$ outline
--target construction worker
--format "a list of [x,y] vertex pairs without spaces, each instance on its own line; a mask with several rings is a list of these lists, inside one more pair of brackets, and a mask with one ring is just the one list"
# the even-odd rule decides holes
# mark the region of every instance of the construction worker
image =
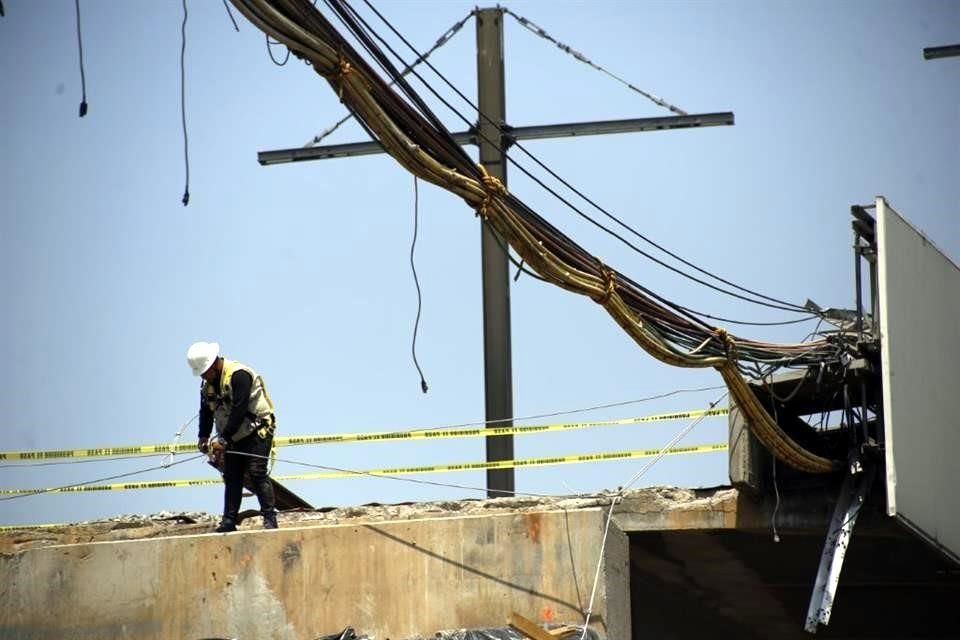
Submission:
[[[267,461],[271,450],[275,425],[273,405],[263,380],[253,369],[241,363],[224,359],[220,354],[220,345],[215,342],[197,342],[190,346],[187,353],[188,363],[194,375],[202,377],[198,440],[198,449],[209,454],[214,464],[223,472],[225,485],[223,518],[215,531],[221,533],[235,531],[242,498],[244,478],[246,474],[259,501],[264,529],[274,529],[278,527],[273,488],[268,476]],[[211,441],[210,436],[215,424],[216,436]]]

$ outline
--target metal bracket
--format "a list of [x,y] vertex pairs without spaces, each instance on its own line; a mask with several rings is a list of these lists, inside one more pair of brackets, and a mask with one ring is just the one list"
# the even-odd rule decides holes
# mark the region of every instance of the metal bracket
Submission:
[[875,462],[857,459],[851,462],[837,501],[827,534],[813,590],[808,608],[804,629],[810,633],[816,633],[820,624],[828,625],[830,618],[844,558],[852,536],[854,526],[871,486],[877,466]]

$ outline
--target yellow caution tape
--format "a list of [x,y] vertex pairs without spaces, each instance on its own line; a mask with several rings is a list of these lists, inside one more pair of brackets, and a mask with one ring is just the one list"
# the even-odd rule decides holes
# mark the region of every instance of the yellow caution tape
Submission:
[[697,410],[668,413],[614,420],[525,426],[481,427],[462,429],[424,429],[408,431],[397,431],[295,436],[276,438],[275,443],[281,446],[354,442],[411,440],[520,435],[563,431],[598,426],[622,425],[727,415],[728,409]]
[[80,449],[17,451],[0,452],[0,461],[31,461],[68,458],[86,458],[160,454],[166,454],[172,452],[196,451],[196,444],[182,443],[176,445],[164,444],[142,445]]
[[[635,424],[727,415],[729,410],[723,407],[713,409],[676,412],[614,420],[525,426],[481,427],[462,429],[421,429],[409,431],[394,431],[278,437],[274,439],[274,446],[289,446],[336,443],[434,439],[518,435],[564,431],[590,427]],[[196,445],[190,442],[175,444],[158,444],[76,449],[21,451],[0,452],[0,461],[32,461],[71,458],[86,458],[128,456],[191,452],[196,451]]]
[[212,485],[221,483],[222,479],[205,478],[200,479],[150,481],[94,485],[78,485],[49,488],[21,489],[0,489],[0,495],[25,495],[47,493],[75,493],[105,491],[129,490]]
[[[364,476],[389,476],[439,472],[449,472],[541,466],[622,460],[655,456],[661,453],[661,449],[643,449],[563,456],[528,458],[515,460],[388,468],[358,471],[342,470],[275,476],[274,479],[279,481],[325,479]],[[0,489],[0,495],[21,495],[45,493],[67,493],[183,487],[221,484],[220,478],[195,479],[134,482],[96,485],[80,485],[42,489]],[[670,448],[664,451],[662,455],[679,455],[725,451],[729,446],[725,443]]]
[[[483,462],[407,467],[400,467],[363,471],[333,471],[278,476],[274,479],[285,481],[353,477],[360,475],[369,476],[387,476],[439,472],[451,472],[526,467],[622,460],[655,456],[661,453],[661,449],[643,449],[563,456],[530,458],[503,461]],[[727,450],[728,446],[725,442],[716,444],[698,445],[667,449],[662,455],[677,455],[714,452]]]
[[32,524],[10,525],[6,525],[0,526],[0,532],[15,530],[29,529],[62,527],[71,526],[67,523],[45,523],[43,524]]

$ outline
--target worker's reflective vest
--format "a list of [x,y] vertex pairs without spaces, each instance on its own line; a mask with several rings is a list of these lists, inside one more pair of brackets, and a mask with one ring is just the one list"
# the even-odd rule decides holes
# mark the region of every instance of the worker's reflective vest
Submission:
[[263,380],[253,369],[241,363],[224,359],[219,384],[203,383],[202,394],[205,401],[213,412],[217,434],[222,433],[227,425],[233,403],[232,376],[235,371],[245,371],[251,376],[252,380],[246,416],[230,440],[237,441],[256,431],[262,432],[260,437],[265,437],[267,432],[272,433],[274,426],[274,406],[268,394]]

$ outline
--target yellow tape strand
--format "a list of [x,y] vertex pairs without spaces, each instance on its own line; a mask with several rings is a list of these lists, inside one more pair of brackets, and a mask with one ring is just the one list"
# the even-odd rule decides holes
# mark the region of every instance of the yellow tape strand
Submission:
[[168,444],[136,445],[113,447],[78,449],[19,451],[0,452],[0,461],[32,461],[69,458],[88,458],[139,455],[166,454],[172,451],[179,452],[196,451],[196,444],[182,443],[172,447]]
[[[400,467],[361,471],[334,471],[278,476],[275,479],[284,481],[295,480],[327,479],[362,476],[386,476],[441,472],[452,472],[541,466],[622,460],[657,456],[661,453],[661,449],[643,449],[563,456],[528,458],[515,460],[406,467]],[[729,446],[725,443],[711,444],[672,448],[665,451],[663,455],[679,455],[725,451]]]
[[[469,471],[491,469],[514,468],[622,460],[656,456],[661,453],[661,449],[643,449],[562,456],[528,458],[515,460],[401,467],[356,471],[330,471],[274,476],[277,481],[326,479],[367,476],[390,476],[426,473]],[[19,495],[49,493],[74,493],[106,491],[185,487],[220,484],[222,479],[205,478],[158,481],[150,481],[95,485],[88,485],[42,489],[0,489],[0,495]],[[665,451],[663,455],[676,455],[706,453],[728,450],[727,443],[717,443],[672,448]]]
[[0,532],[27,529],[49,528],[66,527],[71,525],[67,523],[44,523],[42,524],[32,524],[10,525],[4,525],[0,526]]
[[[504,427],[480,427],[464,429],[422,429],[407,431],[392,431],[276,437],[273,446],[294,446],[316,444],[410,440],[421,440],[512,435],[525,435],[573,430],[592,427],[636,424],[714,416],[726,416],[729,410],[725,408],[674,412],[615,420]],[[70,458],[89,458],[160,454],[192,452],[197,449],[193,443],[181,443],[174,446],[167,444],[136,445],[98,448],[0,452],[0,461],[37,461]]]

